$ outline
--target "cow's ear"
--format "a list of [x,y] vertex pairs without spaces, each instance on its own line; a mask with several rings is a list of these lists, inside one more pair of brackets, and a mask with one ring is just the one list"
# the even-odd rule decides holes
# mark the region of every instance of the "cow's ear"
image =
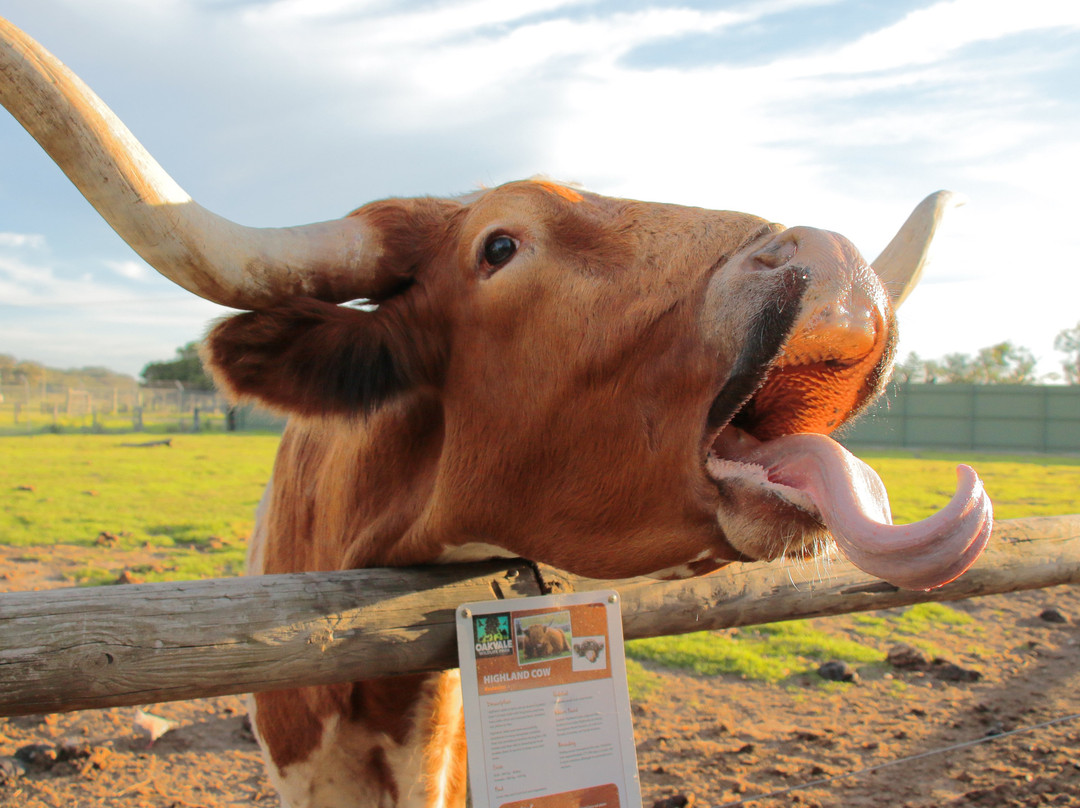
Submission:
[[374,298],[379,306],[373,311],[350,308],[309,298],[295,298],[277,306],[229,317],[211,329],[202,352],[219,386],[235,400],[255,400],[275,410],[306,416],[369,414],[388,401],[418,387],[440,382],[445,341],[439,332],[436,313],[424,310],[425,295],[416,293],[426,267],[438,266],[431,253],[447,241],[448,230],[463,204],[453,200],[422,198],[385,200],[367,205],[350,214],[365,221],[379,268],[378,277],[399,279],[376,290],[357,287],[357,297]]
[[375,311],[364,311],[301,297],[270,309],[234,315],[218,323],[209,333],[202,353],[219,386],[235,401],[255,400],[272,409],[304,416],[339,415],[365,415],[402,394],[423,386],[437,384],[441,373],[443,342],[427,329],[405,326],[402,301],[392,299]]

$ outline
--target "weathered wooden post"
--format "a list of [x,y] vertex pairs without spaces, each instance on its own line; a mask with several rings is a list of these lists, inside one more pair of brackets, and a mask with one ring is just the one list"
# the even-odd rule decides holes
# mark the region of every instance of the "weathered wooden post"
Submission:
[[520,560],[413,568],[372,569],[0,594],[0,716],[140,704],[329,683],[456,667],[455,608],[464,602],[559,592],[618,589],[622,603],[624,634],[630,639],[837,614],[1030,589],[1080,581],[1080,515],[1009,520],[996,524],[989,548],[971,570],[954,582],[931,592],[900,590],[841,561],[830,563],[827,576],[806,580],[808,569],[798,563],[736,564],[707,576],[672,583],[642,578],[608,582],[582,578]]

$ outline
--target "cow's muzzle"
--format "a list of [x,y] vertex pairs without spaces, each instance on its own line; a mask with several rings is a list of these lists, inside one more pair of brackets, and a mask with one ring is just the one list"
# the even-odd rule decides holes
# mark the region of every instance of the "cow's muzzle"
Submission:
[[772,234],[765,243],[753,245],[739,258],[729,281],[754,309],[732,369],[710,411],[707,427],[713,432],[733,421],[762,440],[796,432],[829,433],[860,409],[879,391],[891,368],[895,343],[894,317],[887,296],[878,277],[847,238],[831,232],[807,227],[797,227]]

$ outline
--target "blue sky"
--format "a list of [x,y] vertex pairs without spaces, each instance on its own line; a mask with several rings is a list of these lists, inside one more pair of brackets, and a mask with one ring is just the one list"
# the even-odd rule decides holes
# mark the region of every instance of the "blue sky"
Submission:
[[[612,195],[748,211],[789,225],[809,224],[843,232],[872,260],[921,197],[943,187],[969,198],[946,222],[922,284],[901,310],[901,350],[932,358],[1012,339],[1040,356],[1044,373],[1058,368],[1053,336],[1080,319],[1080,4],[1073,0],[900,0],[756,0],[752,2],[569,0],[460,0],[455,2],[366,0],[5,0],[3,13],[62,59],[110,105],[177,181],[200,203],[245,225],[278,226],[335,218],[367,201],[392,195],[451,194],[542,173]],[[225,310],[187,295],[156,275],[115,236],[32,140],[6,113],[0,115],[0,352],[65,368],[99,363],[132,374],[201,334]]]

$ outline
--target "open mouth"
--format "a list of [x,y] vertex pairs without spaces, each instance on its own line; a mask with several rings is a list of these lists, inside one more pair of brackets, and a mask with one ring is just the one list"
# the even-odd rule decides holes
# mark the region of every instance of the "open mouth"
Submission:
[[[725,427],[712,443],[707,455],[705,468],[709,476],[718,484],[730,483],[734,481],[769,493],[802,512],[825,528],[822,517],[811,497],[804,491],[786,481],[783,472],[783,466],[772,458],[765,458],[762,451],[763,441],[756,440],[752,434],[732,425]],[[793,549],[785,546],[785,553]]]
[[[738,379],[735,386],[752,391],[740,402],[732,406],[732,384],[727,384],[710,409],[710,425],[707,431],[705,466],[710,477],[717,483],[734,478],[764,488],[819,522],[823,517],[811,497],[798,486],[800,475],[791,473],[782,448],[785,436],[815,434],[823,438],[855,415],[874,394],[883,371],[876,369],[869,377],[857,367],[858,363],[830,360],[795,366],[785,366],[781,358],[762,371],[755,387],[749,378]],[[889,519],[886,501],[884,519]],[[887,360],[878,363],[887,367]]]
[[782,544],[737,536],[728,536],[735,549],[763,559],[804,551],[824,529],[834,538],[842,554],[863,571],[904,588],[923,590],[938,587],[956,578],[973,563],[987,543],[992,525],[992,508],[979,479],[967,465],[958,467],[958,489],[949,504],[935,515],[910,525],[893,526],[887,492],[878,474],[826,434],[853,416],[874,394],[890,361],[876,357],[870,373],[850,363],[828,362],[788,366],[779,358],[755,376],[748,373],[730,380],[712,406],[705,441],[705,472],[728,498],[738,495],[737,510],[754,516],[741,522],[744,530],[759,537],[771,532],[786,537]]

